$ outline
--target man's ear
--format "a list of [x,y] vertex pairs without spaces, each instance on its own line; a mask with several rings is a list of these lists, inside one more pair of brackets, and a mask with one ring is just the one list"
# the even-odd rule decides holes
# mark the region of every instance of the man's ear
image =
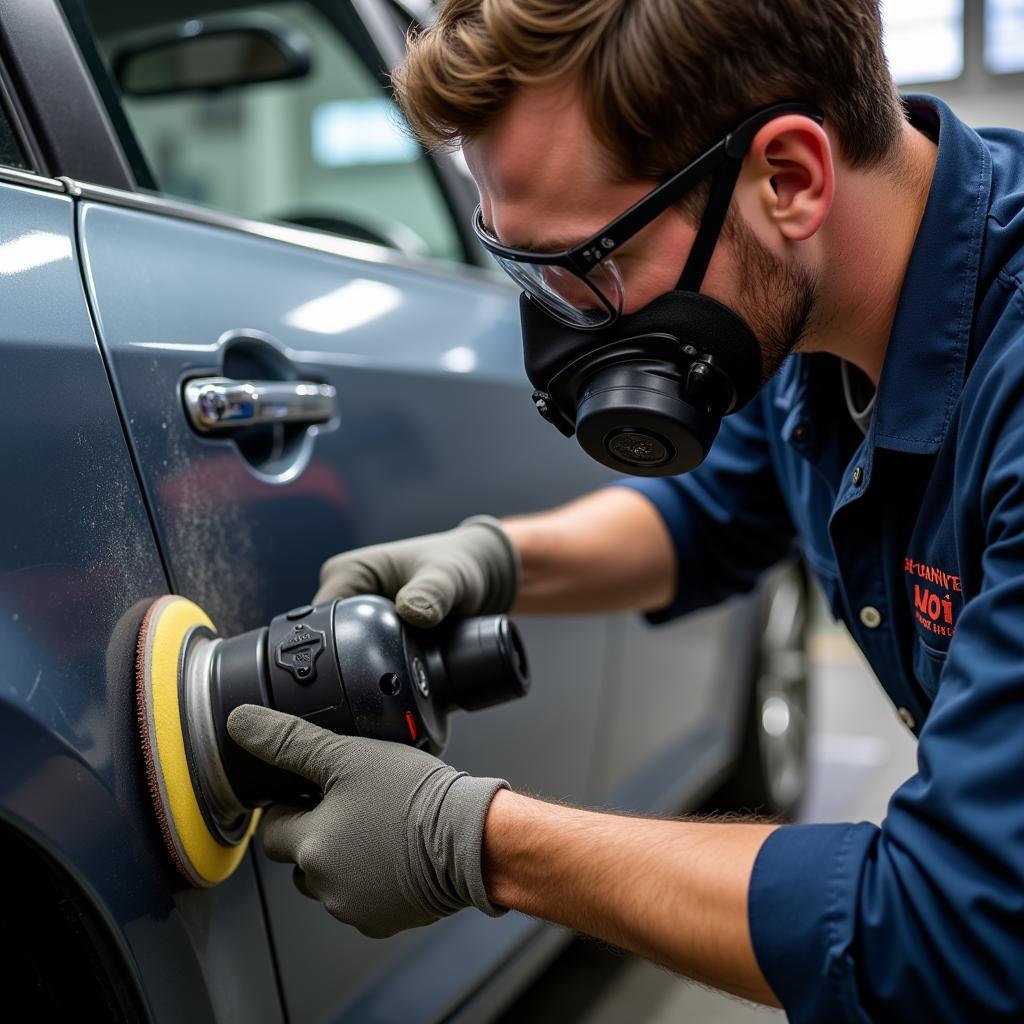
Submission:
[[834,193],[835,176],[830,138],[818,123],[807,117],[796,115],[788,115],[772,120],[757,133],[749,149],[746,172],[754,176],[763,213],[788,241],[803,241],[813,236],[827,219]]

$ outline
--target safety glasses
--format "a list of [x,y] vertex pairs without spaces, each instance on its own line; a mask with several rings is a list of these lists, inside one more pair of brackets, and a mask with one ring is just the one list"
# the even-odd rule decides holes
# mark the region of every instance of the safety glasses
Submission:
[[510,277],[555,319],[576,329],[593,330],[607,327],[621,315],[624,301],[623,277],[614,255],[617,249],[711,175],[714,179],[701,222],[678,287],[684,290],[698,291],[723,226],[746,152],[758,131],[771,120],[789,114],[798,114],[823,123],[823,113],[812,105],[799,102],[778,103],[759,111],[592,236],[574,247],[555,252],[539,252],[504,245],[486,229],[479,204],[474,215],[474,228],[478,239]]

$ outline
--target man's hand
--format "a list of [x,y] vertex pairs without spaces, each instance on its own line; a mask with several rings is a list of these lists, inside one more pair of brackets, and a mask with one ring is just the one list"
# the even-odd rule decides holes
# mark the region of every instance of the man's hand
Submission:
[[299,775],[321,788],[322,801],[310,810],[277,805],[265,813],[260,833],[265,854],[274,861],[296,863],[296,885],[306,894],[322,901],[331,915],[372,937],[385,937],[407,928],[425,925],[470,905],[494,917],[504,912],[489,901],[482,880],[481,848],[485,816],[495,792],[508,786],[503,780],[469,777],[423,751],[398,744],[335,734],[301,719],[256,705],[241,705],[228,716],[228,731],[234,741],[258,758]]
[[518,587],[519,559],[516,548],[497,520],[484,515],[468,519],[451,531],[357,549],[334,556],[322,565],[315,603],[368,593],[379,594],[395,601],[397,612],[410,625],[427,628],[438,625],[451,610],[464,617],[507,612],[513,604]]

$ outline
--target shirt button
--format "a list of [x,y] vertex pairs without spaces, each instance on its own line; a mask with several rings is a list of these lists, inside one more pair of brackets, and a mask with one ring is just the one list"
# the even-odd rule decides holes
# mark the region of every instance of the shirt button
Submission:
[[879,627],[882,621],[882,617],[878,609],[872,606],[864,606],[859,613],[859,618],[862,624],[869,629],[875,629]]
[[913,730],[916,726],[916,722],[911,712],[905,707],[900,706],[897,710],[899,716],[903,722],[909,729]]
[[793,440],[797,442],[803,442],[807,439],[808,433],[808,429],[805,423],[798,423],[795,427],[792,433]]
[[854,470],[852,476],[852,482],[855,487],[859,487],[862,483],[864,474],[861,466],[857,466]]

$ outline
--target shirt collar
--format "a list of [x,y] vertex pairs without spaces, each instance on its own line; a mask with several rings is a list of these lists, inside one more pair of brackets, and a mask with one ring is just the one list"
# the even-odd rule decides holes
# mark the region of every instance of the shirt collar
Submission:
[[873,441],[879,446],[910,453],[929,454],[937,451],[946,435],[955,405],[962,390],[974,310],[984,226],[988,211],[991,182],[991,157],[980,137],[959,119],[945,103],[930,96],[909,96],[904,99],[913,120],[938,131],[938,153],[930,192],[905,277],[883,365],[872,429]]

